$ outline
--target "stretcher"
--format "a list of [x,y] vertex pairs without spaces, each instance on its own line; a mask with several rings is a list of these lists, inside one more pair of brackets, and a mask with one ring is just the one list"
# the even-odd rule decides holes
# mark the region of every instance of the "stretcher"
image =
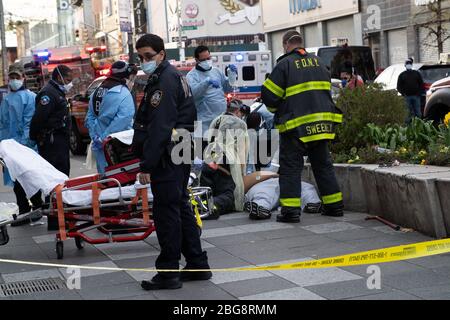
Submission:
[[[46,215],[49,219],[57,219],[58,229],[56,236],[56,254],[58,259],[64,259],[64,241],[74,238],[77,249],[83,249],[84,243],[94,244],[115,243],[146,240],[156,229],[152,217],[152,209],[153,197],[150,186],[140,185],[137,181],[139,170],[139,160],[133,159],[127,152],[127,144],[115,137],[109,137],[104,144],[105,156],[109,166],[104,175],[96,174],[70,179],[58,171],[31,149],[25,147],[12,140],[5,140],[0,143],[0,164],[8,168],[12,177],[20,182],[29,198],[40,190],[45,194],[47,203],[42,208],[21,216],[13,215],[8,218],[0,218],[0,245],[6,245],[9,241],[7,226],[14,222],[25,220],[32,220]],[[202,225],[201,220],[211,214],[213,206],[212,193],[210,188],[189,187],[192,206],[200,233]],[[44,180],[40,184],[35,179]]]

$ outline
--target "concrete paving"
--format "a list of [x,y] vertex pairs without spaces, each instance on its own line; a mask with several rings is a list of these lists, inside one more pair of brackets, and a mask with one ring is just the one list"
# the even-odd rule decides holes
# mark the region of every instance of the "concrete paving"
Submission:
[[[146,292],[141,290],[139,281],[151,278],[154,274],[127,271],[81,270],[81,289],[70,290],[66,287],[56,291],[12,296],[1,300],[47,300],[115,300],[133,299],[138,300],[345,300],[417,300],[440,299],[450,300],[450,254],[379,265],[381,272],[381,289],[369,289],[367,266],[323,269],[319,270],[265,271],[238,273],[232,272],[216,273],[210,281],[191,283],[185,283],[183,289],[172,291]],[[314,215],[303,215],[301,224],[278,224],[274,217],[269,221],[250,221],[245,213],[238,213],[221,217],[219,221],[205,221],[202,242],[208,253],[212,268],[238,267],[295,262],[393,246],[434,240],[417,232],[405,233],[397,232],[375,221],[365,221],[366,213],[347,212],[345,218],[331,218]],[[153,268],[159,249],[155,234],[143,242],[99,245],[95,246],[86,244],[84,250],[78,250],[73,240],[65,242],[65,258],[61,261],[56,259],[54,233],[48,233],[45,226],[27,226],[9,229],[11,240],[9,244],[0,248],[0,258],[107,267],[134,268]],[[6,264],[0,263],[0,284],[31,280],[56,278],[71,282],[70,269]],[[83,158],[73,158],[72,163],[74,177],[89,173],[83,166]],[[15,202],[12,191],[2,187],[0,191],[0,201]]]

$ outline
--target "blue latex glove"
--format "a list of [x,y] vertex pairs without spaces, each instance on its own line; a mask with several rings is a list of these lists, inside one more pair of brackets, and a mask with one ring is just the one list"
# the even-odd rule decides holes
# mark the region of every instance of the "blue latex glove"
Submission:
[[95,137],[94,137],[92,146],[92,150],[97,151],[101,151],[103,148],[103,141],[97,136]]
[[237,74],[238,70],[237,66],[232,64],[231,64],[227,67],[231,70],[230,71]]
[[212,87],[217,89],[220,88],[220,84],[218,80],[214,80],[212,79],[208,81],[210,82],[209,83]]

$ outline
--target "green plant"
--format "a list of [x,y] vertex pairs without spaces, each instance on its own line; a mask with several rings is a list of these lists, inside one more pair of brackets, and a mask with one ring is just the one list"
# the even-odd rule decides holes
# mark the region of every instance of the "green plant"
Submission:
[[[361,148],[366,147],[367,143],[366,125],[371,124],[383,128],[388,125],[400,125],[404,123],[407,116],[407,111],[403,97],[398,96],[395,92],[389,91],[384,91],[380,85],[369,85],[361,88],[357,88],[353,90],[347,89],[342,90],[340,95],[337,100],[337,105],[342,111],[344,115],[344,120],[342,125],[338,126],[337,131],[337,139],[332,147],[332,151],[339,154],[346,154],[352,147]],[[375,140],[379,138],[374,137]]]

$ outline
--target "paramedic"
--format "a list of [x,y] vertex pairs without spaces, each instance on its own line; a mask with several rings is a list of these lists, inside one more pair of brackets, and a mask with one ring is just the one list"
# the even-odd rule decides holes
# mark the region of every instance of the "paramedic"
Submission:
[[135,112],[135,104],[127,82],[132,83],[134,78],[137,73],[137,68],[123,61],[117,61],[112,65],[111,74],[94,92],[90,98],[89,107],[85,122],[86,129],[88,128],[92,143],[92,151],[94,152],[97,163],[97,169],[100,174],[104,174],[107,164],[103,150],[103,142],[111,134],[132,129],[132,125]]
[[[164,42],[159,36],[152,34],[146,34],[139,39],[136,46],[141,62],[142,69],[149,77],[144,96],[136,115],[134,126],[135,132],[133,140],[133,149],[137,157],[141,158],[139,182],[146,185],[150,183],[154,197],[153,214],[158,240],[162,251],[156,261],[156,269],[161,270],[178,270],[182,252],[186,260],[186,269],[209,270],[207,254],[202,249],[195,217],[192,211],[189,194],[187,190],[191,166],[191,162],[178,165],[174,164],[170,156],[173,147],[172,134],[177,130],[186,129],[192,132],[196,118],[196,111],[192,94],[186,80],[166,59],[166,54]],[[212,275],[211,271],[202,271],[193,273],[165,272],[160,272],[151,280],[142,282],[141,286],[145,290],[177,289],[182,287],[182,281],[194,281],[211,279]]]
[[301,179],[305,154],[309,157],[324,205],[324,215],[331,216],[343,216],[343,196],[338,185],[332,161],[328,148],[328,142],[336,137],[334,130],[337,123],[342,123],[342,114],[333,102],[331,95],[331,83],[330,74],[321,60],[316,56],[307,52],[303,47],[303,37],[298,31],[290,30],[283,37],[283,44],[286,54],[279,59],[278,63],[269,78],[265,81],[262,91],[262,99],[269,110],[275,114],[275,125],[280,134],[280,195],[281,213],[277,218],[277,222],[294,223],[299,223],[301,212]]
[[30,131],[30,138],[38,143],[38,150],[40,155],[58,170],[69,176],[70,172],[70,157],[69,140],[71,120],[69,114],[69,107],[66,99],[66,95],[72,87],[73,73],[71,69],[64,65],[59,65],[52,71],[52,78],[48,83],[38,94],[36,98],[36,110],[31,122]]
[[[204,46],[198,46],[195,51],[195,57],[197,64],[195,68],[188,73],[187,79],[192,91],[194,97],[198,115],[198,119],[202,124],[202,135],[205,136],[205,133],[209,128],[212,121],[222,114],[226,112],[227,104],[225,93],[231,92],[233,89],[230,84],[230,81],[220,69],[213,67],[213,61],[208,47]],[[227,68],[235,75],[237,75],[237,66],[231,65]]]
[[[1,133],[0,140],[13,139],[25,146],[31,148],[35,148],[35,144],[29,139],[29,129],[31,120],[35,110],[35,100],[36,94],[25,88],[24,81],[25,80],[23,67],[19,64],[14,64],[9,67],[8,82],[10,91],[2,101],[0,108],[1,112],[0,119]],[[14,191],[19,209],[19,215],[24,214],[41,207],[43,203],[41,196],[41,192],[39,192],[31,198],[31,206],[24,190],[18,181],[14,181]],[[11,225],[16,226],[29,223],[29,220],[24,220]]]

